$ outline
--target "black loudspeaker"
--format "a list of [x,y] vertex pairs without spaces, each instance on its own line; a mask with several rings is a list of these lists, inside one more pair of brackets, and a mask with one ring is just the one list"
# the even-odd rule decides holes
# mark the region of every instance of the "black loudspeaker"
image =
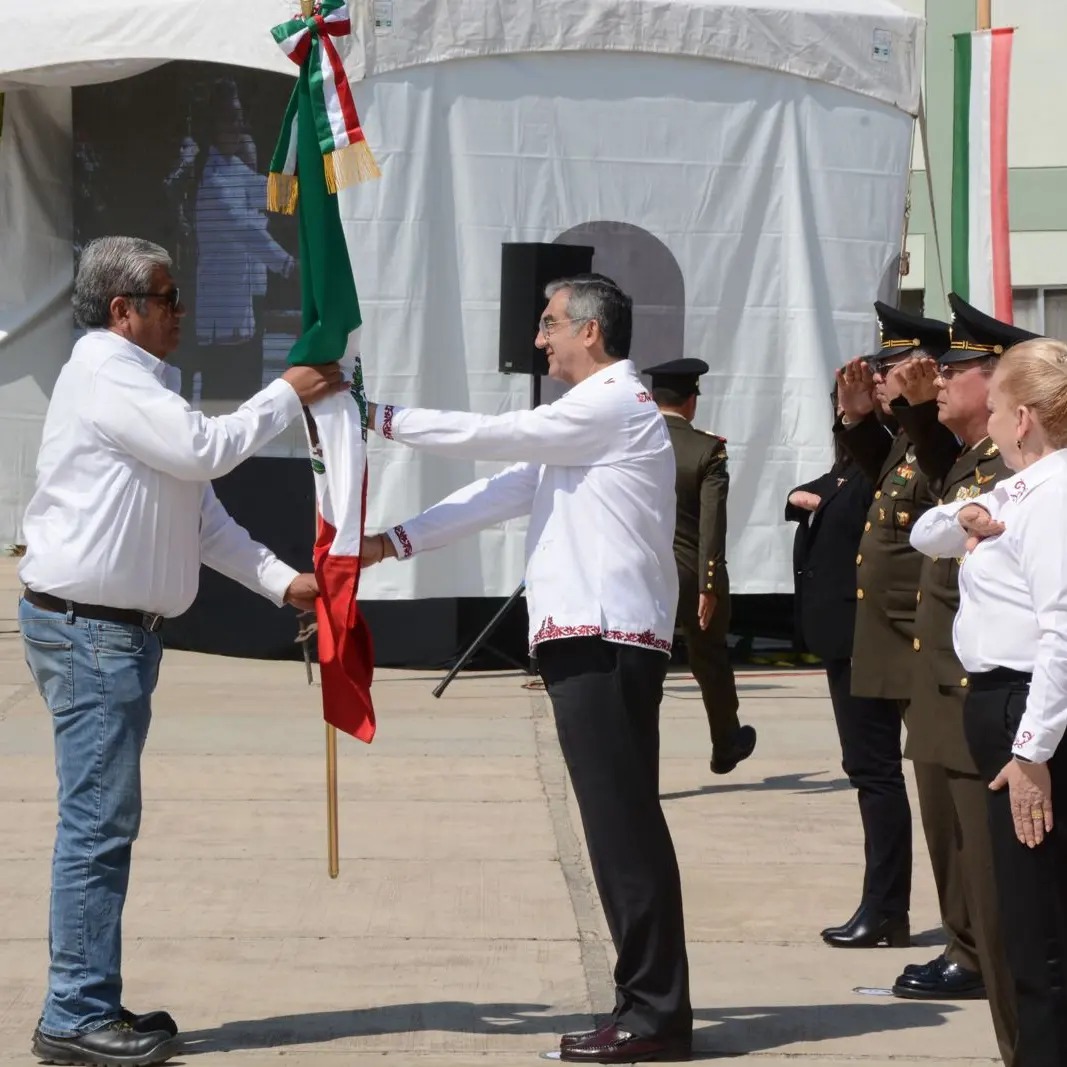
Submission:
[[559,278],[591,272],[594,248],[589,246],[541,243],[503,243],[501,263],[499,370],[503,373],[515,373],[544,376],[547,372],[547,358],[534,344],[540,319],[545,306],[544,289],[549,282]]

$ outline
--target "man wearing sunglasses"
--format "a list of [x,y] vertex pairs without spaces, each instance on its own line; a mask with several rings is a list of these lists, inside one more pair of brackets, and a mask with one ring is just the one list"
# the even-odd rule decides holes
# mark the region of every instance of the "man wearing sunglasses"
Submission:
[[857,790],[868,855],[860,905],[849,921],[822,931],[824,941],[835,948],[857,948],[908,945],[912,858],[911,816],[902,769],[901,714],[910,696],[916,596],[922,557],[908,543],[912,523],[937,500],[917,462],[916,446],[894,417],[894,406],[907,386],[913,406],[935,430],[935,450],[955,456],[956,440],[937,423],[933,375],[904,377],[926,358],[939,358],[949,347],[948,325],[908,314],[876,302],[880,331],[880,350],[869,356],[853,360],[836,374],[841,417],[835,429],[838,439],[873,483],[875,491],[857,556],[856,620],[853,643],[851,693],[867,700],[848,706],[863,711],[862,719],[838,721],[846,770]]
[[192,409],[177,393],[177,372],[165,362],[178,346],[184,310],[166,250],[139,238],[107,237],[91,242],[82,253],[74,288],[74,315],[87,329],[55,383],[44,426],[35,489],[24,519],[26,553],[18,571],[25,587],[18,613],[27,664],[53,718],[59,807],[52,869],[48,993],[32,1046],[38,1058],[53,1063],[144,1065],[163,1062],[175,1053],[176,1024],[166,1011],[138,1016],[121,1005],[121,919],[141,813],[140,757],[147,735],[162,649],[159,631],[163,620],[186,611],[195,597],[202,562],[274,601],[311,609],[318,593],[314,574],[299,574],[257,543],[229,516],[212,491],[211,480],[232,470],[277,435],[310,404],[345,386],[338,365],[293,368],[230,414],[212,419]]
[[[952,628],[959,601],[959,559],[922,557],[911,667],[912,693],[906,714],[907,738],[904,754],[913,761],[923,822],[947,943],[944,952],[926,965],[909,965],[893,984],[896,995],[911,999],[956,999],[987,996],[1004,1063],[1011,1064],[1017,1028],[1015,1000],[1001,936],[987,817],[987,790],[966,744],[962,720],[967,676],[953,649]],[[951,346],[936,361],[917,361],[903,373],[914,379],[935,377],[939,426],[933,428],[917,409],[900,400],[892,404],[896,417],[916,443],[918,463],[941,502],[975,498],[1011,473],[987,434],[989,380],[1003,351],[1035,335],[987,316],[952,293]],[[943,436],[940,427],[947,427],[958,441],[954,452],[940,452],[930,444]]]

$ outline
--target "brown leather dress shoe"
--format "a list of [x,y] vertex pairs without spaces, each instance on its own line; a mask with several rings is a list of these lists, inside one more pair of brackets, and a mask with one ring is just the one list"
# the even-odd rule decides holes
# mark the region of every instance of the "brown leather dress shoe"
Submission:
[[630,1063],[642,1061],[685,1061],[691,1059],[691,1038],[675,1038],[641,1037],[609,1024],[585,1038],[567,1046],[561,1044],[560,1059],[566,1062],[611,1063]]
[[591,1038],[599,1031],[593,1028],[593,1030],[569,1032],[563,1034],[560,1039],[560,1049],[569,1047]]

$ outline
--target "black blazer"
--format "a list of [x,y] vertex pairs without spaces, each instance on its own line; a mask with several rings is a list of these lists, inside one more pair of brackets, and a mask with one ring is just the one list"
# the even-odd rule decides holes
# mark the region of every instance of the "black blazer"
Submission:
[[797,645],[826,660],[843,660],[851,657],[856,607],[856,556],[873,496],[873,486],[856,463],[838,463],[825,475],[796,489],[818,494],[822,498],[819,508],[813,513],[786,503],[785,518],[798,523],[793,550],[795,596],[794,609]]

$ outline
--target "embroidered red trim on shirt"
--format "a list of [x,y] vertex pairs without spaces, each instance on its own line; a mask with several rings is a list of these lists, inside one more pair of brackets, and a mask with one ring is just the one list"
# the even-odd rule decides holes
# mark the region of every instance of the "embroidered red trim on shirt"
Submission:
[[1013,748],[1020,748],[1031,742],[1033,739],[1033,734],[1029,731],[1022,731],[1013,743]]
[[410,558],[413,554],[413,546],[402,524],[393,528],[393,532],[401,544],[403,552],[403,559]]
[[641,632],[632,632],[617,630],[605,630],[595,625],[560,626],[554,622],[552,616],[547,616],[531,640],[531,647],[545,641],[564,638],[579,637],[602,637],[606,640],[646,647],[669,653],[671,648],[671,642],[657,637],[651,629]]
[[654,399],[652,395],[646,391],[643,391],[636,394],[637,400],[641,403],[653,402]]
[[383,410],[383,417],[381,429],[382,436],[391,440],[393,439],[392,426],[394,411],[394,405],[386,405]]

